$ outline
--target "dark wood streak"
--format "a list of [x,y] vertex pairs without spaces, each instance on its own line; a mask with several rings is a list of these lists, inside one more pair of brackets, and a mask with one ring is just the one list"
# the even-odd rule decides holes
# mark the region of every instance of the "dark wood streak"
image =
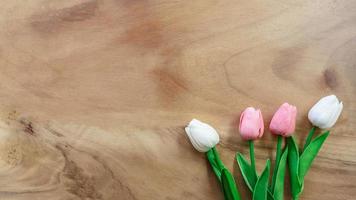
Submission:
[[[97,180],[97,179],[86,174],[83,169],[78,166],[73,160],[69,158],[69,151],[75,151],[81,154],[88,156],[98,164],[101,165],[104,171],[101,175],[101,177],[109,176],[109,178],[105,178],[105,182],[109,182],[111,181],[114,183],[111,183],[112,190],[110,198],[116,199],[120,198],[133,200],[137,199],[134,194],[131,190],[130,187],[125,185],[120,179],[115,176],[115,174],[104,159],[103,159],[98,155],[83,150],[76,148],[71,145],[67,144],[58,144],[54,147],[59,150],[63,156],[65,161],[65,165],[61,173],[72,182],[66,185],[68,192],[84,200],[91,199],[104,199],[104,195],[98,191],[98,185],[103,184]],[[109,195],[107,191],[105,195]]]
[[[83,154],[85,154],[90,157],[95,161],[102,166],[105,172],[104,174],[109,174],[111,180],[114,182],[113,187],[115,188],[115,192],[119,194],[117,195],[122,198],[134,200],[137,199],[131,189],[127,186],[117,177],[116,176],[114,172],[109,166],[106,161],[99,156],[100,153],[99,152],[91,153],[75,148],[71,146],[72,149]],[[114,197],[118,197],[116,196],[114,195]]]
[[51,192],[56,190],[58,188],[48,188],[50,189],[36,190],[31,190],[15,191],[0,191],[0,194],[2,197],[7,195],[10,196],[16,195],[31,194],[35,194]]
[[180,93],[187,90],[187,86],[185,82],[179,75],[177,72],[173,72],[168,68],[159,68],[152,71],[152,72],[154,79],[158,86],[160,94],[159,96],[162,101],[162,103],[167,104],[171,103],[177,98]]
[[235,53],[234,53],[231,55],[225,60],[222,63],[221,67],[223,71],[227,85],[233,90],[237,93],[241,94],[250,98],[254,100],[265,101],[263,100],[258,99],[254,96],[253,96],[247,92],[235,85],[232,80],[237,77],[232,77],[229,72],[228,65],[229,67],[229,62],[230,62],[234,59],[247,52],[254,48],[258,47],[259,45],[246,49],[244,49]]
[[66,149],[60,145],[56,145],[55,147],[61,152],[65,160],[65,165],[63,171],[63,175],[67,178],[73,181],[67,185],[67,191],[83,200],[92,199],[102,199],[102,195],[97,191],[95,186],[95,182],[92,178],[85,174],[81,168],[73,161],[69,158],[68,153]]
[[61,133],[55,130],[49,126],[48,125],[44,128],[46,128],[46,130],[49,130],[47,131],[55,136],[59,137],[63,137],[65,136]]
[[125,200],[126,199],[136,200],[137,199],[134,194],[130,188],[131,187],[125,186],[125,185],[118,177],[117,179],[114,173],[108,165],[105,160],[101,159],[99,156],[95,155],[89,154],[94,160],[101,164],[104,170],[109,174],[112,179],[116,184],[114,186],[116,189],[116,186],[120,186],[118,187],[121,191],[122,189],[124,193],[119,194],[120,198],[121,197],[125,196]]
[[37,13],[31,16],[30,20],[30,24],[34,30],[43,33],[54,33],[60,29],[64,25],[68,23],[72,23],[87,20],[95,16],[98,9],[98,0],[91,0],[86,2],[66,8],[56,10],[48,11],[44,13]]

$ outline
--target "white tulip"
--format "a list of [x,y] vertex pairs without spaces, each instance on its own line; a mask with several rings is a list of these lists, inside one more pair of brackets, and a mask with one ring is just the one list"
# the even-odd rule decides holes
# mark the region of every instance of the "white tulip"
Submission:
[[207,124],[195,119],[193,119],[185,129],[186,132],[194,148],[200,152],[206,152],[208,151],[216,145],[219,141],[219,136],[217,132],[214,128]]
[[308,114],[308,117],[310,121],[313,125],[318,127],[322,129],[326,129],[331,127],[335,124],[337,120],[340,115],[343,108],[343,103],[339,101],[337,97],[335,95],[331,95],[322,98],[311,108]]

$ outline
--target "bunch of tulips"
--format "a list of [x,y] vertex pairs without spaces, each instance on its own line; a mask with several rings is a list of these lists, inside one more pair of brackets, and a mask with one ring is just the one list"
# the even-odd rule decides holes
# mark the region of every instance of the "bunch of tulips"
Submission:
[[[317,128],[324,129],[329,129],[334,125],[341,113],[343,105],[334,94],[322,98],[311,108],[308,114],[308,118],[313,126],[308,135],[302,149],[299,149],[297,144],[293,136],[296,121],[297,111],[296,107],[287,103],[282,104],[273,116],[269,126],[269,131],[277,137],[276,154],[271,179],[270,176],[270,160],[266,160],[266,165],[261,173],[257,172],[256,168],[254,150],[254,140],[261,138],[264,132],[264,124],[261,111],[252,107],[248,107],[241,113],[239,125],[239,130],[241,137],[249,143],[249,161],[240,153],[236,153],[236,159],[245,183],[252,194],[252,200],[282,200],[284,197],[284,182],[286,169],[289,169],[292,199],[297,200],[302,192],[304,187],[304,179],[311,165],[329,134],[329,130],[317,136],[314,136]],[[216,130],[211,126],[198,120],[193,119],[185,129],[186,132],[194,148],[200,152],[205,152],[208,160],[220,184],[225,200],[239,200],[241,198],[235,183],[234,177],[219,158],[219,154],[215,147],[219,142],[219,136]],[[283,139],[285,139],[285,144],[283,148]]]

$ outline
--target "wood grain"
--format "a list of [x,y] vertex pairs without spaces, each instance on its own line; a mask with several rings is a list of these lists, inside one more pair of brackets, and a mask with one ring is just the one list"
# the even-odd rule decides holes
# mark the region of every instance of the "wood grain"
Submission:
[[[303,142],[310,127],[306,115],[310,106],[322,96],[333,93],[343,100],[345,109],[305,180],[305,189],[301,198],[306,200],[327,199],[339,200],[354,199],[356,194],[356,82],[356,0],[281,1],[263,0],[204,0],[182,1],[148,0],[66,0],[59,1],[40,0],[23,1],[3,0],[0,4],[0,177],[0,200],[44,199],[63,200],[113,199],[222,199],[217,182],[204,156],[193,149],[182,128],[194,117],[210,123],[219,131],[221,142],[217,147],[226,165],[233,171],[244,200],[250,198],[233,157],[237,151],[247,154],[247,143],[242,141],[237,132],[236,121],[242,109],[249,105],[263,109],[266,126],[279,105],[285,101],[298,106],[297,133],[298,141]],[[266,159],[274,155],[276,139],[266,132],[262,140],[256,143],[257,168],[261,170]],[[288,186],[285,199],[290,199]]]

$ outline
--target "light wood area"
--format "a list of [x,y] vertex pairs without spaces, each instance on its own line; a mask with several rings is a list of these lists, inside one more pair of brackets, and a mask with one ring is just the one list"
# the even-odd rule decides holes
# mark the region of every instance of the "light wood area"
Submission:
[[[285,101],[298,106],[298,115],[296,136],[301,143],[311,127],[306,116],[309,109],[322,95],[335,94],[344,102],[344,111],[313,165],[306,179],[304,192],[300,200],[352,200],[356,195],[356,0],[198,0],[186,1],[166,0],[33,0],[29,1],[1,0],[0,8],[0,200],[126,200],[223,199],[216,179],[204,155],[194,150],[184,131],[184,127],[193,117],[211,124],[219,131],[221,142],[217,147],[224,162],[235,176],[244,200],[252,198],[244,184],[234,157],[236,152],[248,153],[247,142],[242,141],[237,130],[237,120],[241,111],[249,105],[263,110],[266,129],[274,111]],[[267,130],[263,138],[256,143],[257,168],[261,171],[267,158],[273,158],[276,140]],[[286,199],[290,199],[290,188],[286,185]]]

